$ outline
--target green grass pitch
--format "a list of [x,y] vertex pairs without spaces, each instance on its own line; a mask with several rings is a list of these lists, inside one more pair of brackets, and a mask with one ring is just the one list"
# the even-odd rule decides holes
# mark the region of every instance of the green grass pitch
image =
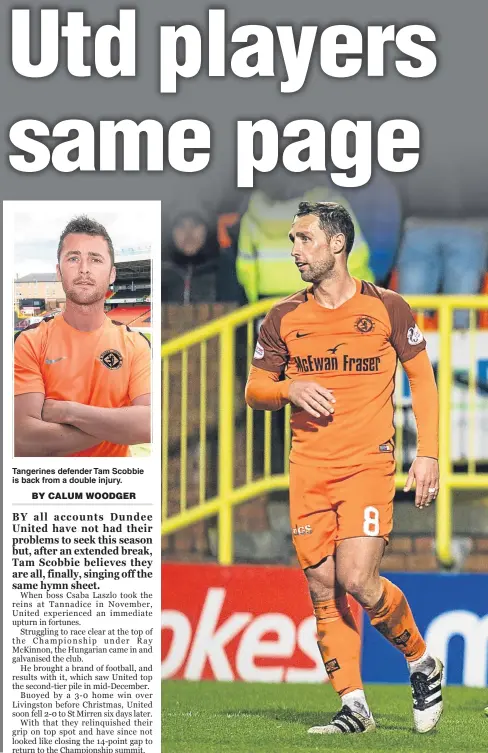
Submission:
[[302,753],[348,751],[352,753],[363,751],[392,751],[399,753],[486,753],[488,749],[488,719],[483,712],[488,700],[488,690],[451,687],[444,689],[444,714],[436,731],[426,735],[413,733],[410,688],[405,685],[370,685],[366,687],[367,696],[378,726],[376,733],[361,735],[314,736],[306,734],[308,727],[327,722],[338,708],[337,698],[329,686],[165,681],[162,685],[162,753]]

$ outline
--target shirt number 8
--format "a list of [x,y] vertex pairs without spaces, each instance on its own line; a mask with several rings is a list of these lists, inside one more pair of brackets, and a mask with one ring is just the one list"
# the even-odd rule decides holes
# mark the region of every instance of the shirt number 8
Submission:
[[376,507],[371,506],[367,506],[364,511],[364,516],[363,531],[365,535],[372,536],[377,536],[379,532],[379,512]]

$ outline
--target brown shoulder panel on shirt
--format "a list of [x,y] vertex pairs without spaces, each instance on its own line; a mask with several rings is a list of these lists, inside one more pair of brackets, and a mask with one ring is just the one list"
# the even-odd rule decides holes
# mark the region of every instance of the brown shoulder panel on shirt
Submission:
[[41,324],[45,322],[49,322],[54,320],[54,316],[46,316],[41,322],[37,322],[33,324],[29,325],[21,330],[17,331],[14,336],[14,342],[16,341],[19,336],[25,332],[38,328]]
[[300,305],[306,302],[306,290],[302,290],[281,301],[272,308],[265,318],[260,329],[252,363],[257,368],[277,373],[283,373],[288,361],[288,350],[281,336],[281,324],[284,317]]
[[[130,333],[135,332],[135,330],[131,330],[131,328],[126,324],[115,320],[111,320],[113,324],[117,326],[121,326],[126,328],[126,331]],[[151,344],[148,338],[146,338],[142,332],[138,331],[138,333],[144,340],[147,344],[149,348],[150,350],[151,348]]]
[[382,295],[385,291],[384,289],[377,286],[369,282],[361,281],[361,294],[377,298],[381,300],[382,299]]
[[402,363],[411,359],[426,348],[425,340],[415,321],[413,314],[407,302],[396,292],[384,289],[363,281],[361,293],[381,299],[387,311],[391,326],[390,341]]

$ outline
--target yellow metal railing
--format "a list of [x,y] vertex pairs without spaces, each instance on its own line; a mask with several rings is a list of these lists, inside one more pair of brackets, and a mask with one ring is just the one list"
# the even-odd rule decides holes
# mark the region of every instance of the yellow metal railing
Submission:
[[[256,334],[256,323],[268,311],[275,301],[268,299],[236,311],[162,344],[162,534],[169,534],[205,519],[218,516],[218,557],[222,565],[233,562],[233,507],[263,494],[288,488],[287,458],[290,444],[289,406],[285,407],[279,443],[274,441],[276,421],[268,411],[261,420],[243,401],[244,380],[251,362]],[[456,489],[488,489],[488,474],[476,473],[475,441],[476,385],[476,311],[488,310],[488,297],[480,296],[417,296],[408,298],[422,330],[426,311],[436,311],[438,315],[439,350],[438,383],[440,409],[439,445],[440,487],[436,505],[436,550],[440,562],[446,566],[452,565],[452,492]],[[467,389],[468,441],[467,472],[454,472],[451,453],[453,368],[452,355],[453,312],[458,309],[469,310],[469,360]],[[401,379],[397,379],[395,416],[396,426],[397,488],[403,488],[406,478],[404,418]],[[208,436],[216,433],[217,459],[212,463]],[[197,451],[190,456],[188,446],[191,436],[197,443]],[[276,447],[280,447],[281,461],[277,469]],[[263,462],[256,458],[256,442],[263,442],[257,451]],[[214,380],[209,378],[209,368],[214,368]],[[263,421],[258,432],[255,426],[256,420]],[[196,458],[198,469],[194,470]]]

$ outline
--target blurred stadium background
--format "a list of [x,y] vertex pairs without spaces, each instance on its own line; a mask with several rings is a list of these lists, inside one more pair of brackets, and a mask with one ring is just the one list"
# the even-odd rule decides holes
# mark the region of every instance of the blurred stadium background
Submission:
[[[266,185],[246,198],[226,199],[219,207],[163,216],[162,315],[162,559],[163,563],[162,678],[192,681],[207,679],[284,683],[327,682],[315,641],[310,601],[292,548],[287,505],[288,410],[273,414],[254,413],[244,404],[244,387],[260,321],[276,299],[303,287],[299,279],[280,291],[280,263],[291,264],[286,234],[300,196],[277,195]],[[346,197],[368,249],[366,273],[378,284],[400,291],[407,299],[425,336],[439,387],[441,487],[436,505],[418,513],[413,506],[413,495],[401,491],[416,448],[416,432],[407,380],[400,365],[395,390],[397,485],[394,531],[383,561],[383,570],[405,590],[430,648],[446,662],[446,683],[484,689],[488,683],[488,289],[487,255],[488,219],[482,215],[457,221],[444,217],[407,216],[408,208],[393,183],[380,183]],[[366,683],[406,683],[404,661],[370,627],[357,610],[363,633],[363,675]],[[180,738],[196,696],[202,697],[201,713],[209,713],[205,693],[185,691],[186,683],[172,683],[166,701]],[[172,750],[207,750],[202,747],[174,743]],[[323,198],[345,200],[323,188]],[[488,701],[478,695],[479,714]],[[277,247],[278,222],[284,249]],[[331,693],[327,697],[331,713],[335,703]],[[238,704],[233,689],[228,697]]]

